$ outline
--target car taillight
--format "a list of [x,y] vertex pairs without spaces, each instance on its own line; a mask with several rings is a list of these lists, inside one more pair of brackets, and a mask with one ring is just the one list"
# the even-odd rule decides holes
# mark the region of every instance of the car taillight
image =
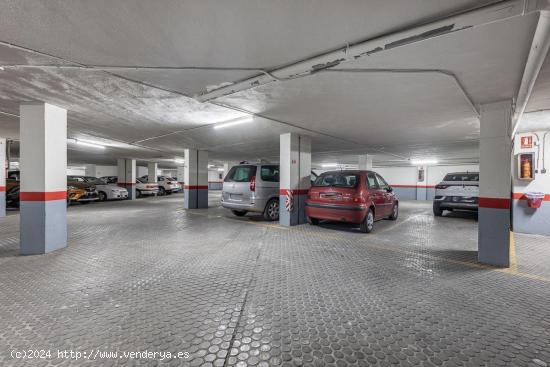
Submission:
[[445,189],[449,187],[449,185],[441,185],[439,184],[434,187],[437,189]]
[[361,196],[357,196],[353,198],[353,202],[356,203],[362,203],[362,204],[366,203],[365,199]]
[[256,181],[256,176],[252,176],[250,182],[250,191],[254,192],[255,191]]

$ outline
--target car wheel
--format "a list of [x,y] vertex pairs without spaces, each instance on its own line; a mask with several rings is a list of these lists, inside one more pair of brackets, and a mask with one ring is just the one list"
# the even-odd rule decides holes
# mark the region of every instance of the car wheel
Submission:
[[398,207],[398,203],[396,202],[393,207],[392,212],[392,213],[389,217],[390,220],[397,220],[398,216],[398,211],[399,211]]
[[107,196],[105,192],[99,192],[98,197],[100,202],[101,201],[105,201],[107,200]]
[[435,216],[442,216],[443,212],[444,211],[440,208],[440,204],[435,202],[433,204],[433,212]]
[[166,195],[166,189],[165,191],[164,187],[160,186],[162,187],[159,187],[158,196],[162,196]]
[[141,198],[142,196],[142,194],[140,190],[136,190],[136,198]]
[[307,220],[310,225],[318,225],[319,223],[319,219],[310,217],[307,217]]
[[361,232],[365,233],[369,233],[372,231],[374,224],[374,213],[371,207],[369,209],[365,218],[361,224],[360,223],[360,228]]
[[232,210],[232,213],[237,216],[241,217],[246,215],[247,213],[247,211]]
[[272,199],[270,200],[269,200],[264,210],[263,216],[265,220],[270,221],[275,221],[279,219],[279,199]]

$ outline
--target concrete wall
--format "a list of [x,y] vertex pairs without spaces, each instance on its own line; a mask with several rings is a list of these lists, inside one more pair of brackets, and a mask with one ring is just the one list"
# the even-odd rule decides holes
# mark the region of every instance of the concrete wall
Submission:
[[[405,200],[417,200],[419,192],[426,191],[426,195],[422,195],[422,201],[425,196],[429,200],[433,200],[435,192],[435,185],[439,183],[447,173],[454,172],[468,171],[479,172],[479,165],[474,164],[470,165],[427,166],[425,184],[421,185],[417,185],[417,168],[414,166],[390,167],[379,167],[375,166],[373,170],[381,175],[394,189],[399,198]],[[314,170],[315,173],[319,174],[328,170]]]
[[[208,173],[208,185],[210,190],[221,190],[223,185],[223,182],[224,172],[221,172],[216,169],[217,170],[209,170]],[[220,178],[220,174],[221,176],[223,178]]]
[[[550,235],[550,131],[533,131],[535,132],[516,134],[514,141],[514,155],[512,164],[513,172],[513,196],[512,205],[513,227],[514,231],[524,233]],[[518,163],[517,153],[535,152],[535,179],[530,181],[526,181],[518,179]],[[526,192],[541,192],[545,194],[545,197],[540,208],[529,208],[525,195]],[[530,136],[532,140],[532,148],[522,147],[521,138]],[[547,173],[542,173],[545,168]],[[546,138],[542,141],[546,133]]]

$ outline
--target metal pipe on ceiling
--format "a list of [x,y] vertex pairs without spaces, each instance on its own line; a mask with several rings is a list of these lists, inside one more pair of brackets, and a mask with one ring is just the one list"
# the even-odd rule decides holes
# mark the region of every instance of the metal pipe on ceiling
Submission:
[[403,30],[383,35],[337,49],[314,57],[308,58],[269,72],[270,75],[262,74],[202,94],[195,97],[199,101],[204,102],[236,93],[240,91],[252,88],[278,80],[285,80],[305,75],[309,75],[322,70],[334,67],[342,63],[400,47],[420,42],[462,30],[476,27],[543,10],[548,6],[547,2],[542,0],[505,0],[476,8],[441,19],[419,25]]

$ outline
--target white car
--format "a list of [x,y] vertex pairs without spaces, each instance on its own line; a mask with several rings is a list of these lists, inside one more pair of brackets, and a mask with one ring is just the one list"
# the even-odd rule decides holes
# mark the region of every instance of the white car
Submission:
[[121,187],[114,184],[109,184],[102,180],[98,178],[89,176],[82,176],[81,178],[87,183],[95,186],[98,194],[99,201],[113,200],[120,199],[128,199],[128,193],[127,189]]
[[[135,188],[136,192],[136,197],[139,197],[153,195],[157,195],[159,191],[159,185],[157,184],[144,182],[144,181],[138,178],[136,180],[136,184]],[[118,176],[106,176],[101,178],[101,180],[108,184],[116,185],[118,182]]]
[[[157,181],[159,188],[158,196],[161,196],[178,192],[182,190],[182,186],[174,179],[170,177],[164,176],[157,176]],[[148,174],[139,178],[145,182],[149,181],[148,180]]]
[[446,174],[442,182],[435,186],[435,194],[433,204],[433,212],[435,216],[441,216],[444,210],[451,211],[455,209],[462,210],[478,210],[479,189],[479,172],[458,172]]

